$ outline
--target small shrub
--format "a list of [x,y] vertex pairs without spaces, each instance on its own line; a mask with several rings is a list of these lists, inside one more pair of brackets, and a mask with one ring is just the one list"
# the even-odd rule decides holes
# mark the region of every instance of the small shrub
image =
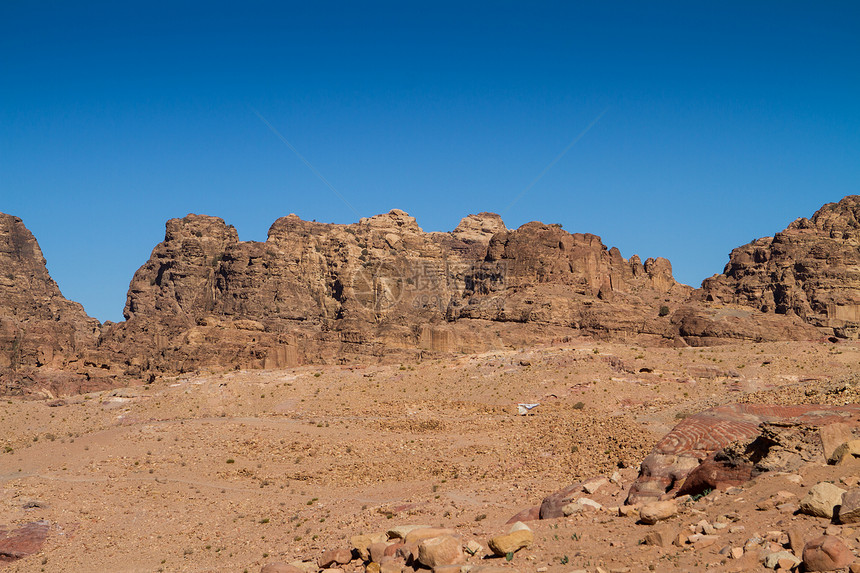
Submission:
[[659,310],[658,315],[658,316],[663,317],[667,316],[670,312],[670,308],[666,305],[662,305]]

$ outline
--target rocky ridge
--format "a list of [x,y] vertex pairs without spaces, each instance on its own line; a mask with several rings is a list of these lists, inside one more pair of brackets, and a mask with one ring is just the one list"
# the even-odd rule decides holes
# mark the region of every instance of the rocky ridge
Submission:
[[131,281],[124,323],[109,326],[102,333],[101,348],[130,357],[129,374],[147,370],[170,371],[208,367],[282,367],[305,363],[347,361],[362,357],[418,357],[450,352],[474,352],[586,333],[602,336],[651,336],[657,341],[671,342],[676,334],[669,317],[659,315],[661,305],[679,305],[692,290],[674,281],[668,260],[625,260],[616,249],[607,249],[596,235],[566,233],[557,225],[531,223],[509,231],[497,215],[484,213],[466,217],[452,233],[425,233],[410,216],[398,209],[347,226],[309,222],[292,215],[276,220],[264,243],[239,241],[235,231],[220,218],[196,215],[169,221],[165,238]]
[[63,297],[57,285],[47,271],[45,259],[35,238],[20,218],[0,213],[0,323],[0,385],[13,392],[20,389],[24,384],[49,377],[57,381],[62,391],[75,392],[98,386],[101,374],[87,359],[88,351],[95,347],[101,326],[97,320],[87,316],[82,306]]
[[265,242],[240,241],[235,229],[216,216],[192,215],[167,221],[165,237],[131,279],[123,323],[98,325],[78,304],[65,300],[48,274],[37,242],[17,217],[0,217],[4,274],[0,279],[0,334],[5,342],[0,362],[6,392],[18,393],[39,385],[53,395],[100,385],[106,380],[137,379],[201,369],[280,368],[301,364],[410,359],[546,343],[583,335],[604,339],[630,339],[646,345],[704,346],[734,341],[804,340],[825,336],[856,337],[855,302],[860,300],[853,282],[860,273],[855,213],[860,197],[848,197],[838,204],[825,206],[809,220],[800,219],[782,233],[735,250],[724,274],[708,279],[699,291],[675,282],[668,259],[624,259],[618,249],[606,247],[597,235],[565,232],[560,226],[533,222],[512,230],[494,213],[467,215],[452,232],[424,232],[412,217],[397,209],[347,225],[307,222],[292,214],[274,221]]
[[810,218],[800,218],[772,237],[761,238],[733,250],[723,273],[705,280],[700,293],[705,300],[747,306],[767,315],[794,315],[812,325],[829,329],[838,337],[856,338],[860,329],[860,196],[846,196],[839,202],[825,205]]

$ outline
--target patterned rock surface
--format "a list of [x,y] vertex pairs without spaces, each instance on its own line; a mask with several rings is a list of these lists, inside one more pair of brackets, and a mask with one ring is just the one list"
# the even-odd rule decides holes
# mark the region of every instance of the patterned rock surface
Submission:
[[860,406],[799,405],[789,406],[754,404],[731,404],[710,409],[691,416],[682,421],[658,442],[650,454],[643,460],[639,476],[629,492],[627,503],[635,503],[674,496],[680,490],[689,474],[713,453],[736,441],[750,441],[762,433],[761,425],[767,423],[801,424],[816,427],[836,423],[846,423],[852,426],[860,425]]
[[0,562],[14,561],[39,552],[50,531],[50,524],[46,521],[35,521],[10,529],[0,525]]

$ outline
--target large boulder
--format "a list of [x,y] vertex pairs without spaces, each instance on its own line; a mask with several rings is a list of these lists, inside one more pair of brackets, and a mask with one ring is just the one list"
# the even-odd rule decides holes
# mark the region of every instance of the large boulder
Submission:
[[[639,475],[629,491],[627,503],[636,503],[669,498],[681,493],[696,494],[705,490],[736,485],[746,476],[752,476],[762,471],[783,471],[793,469],[808,461],[825,462],[817,428],[834,423],[844,423],[856,428],[860,416],[860,405],[833,406],[825,405],[801,405],[787,406],[760,404],[730,404],[713,408],[685,418],[657,443],[653,450],[642,462]],[[688,476],[694,476],[687,486]]]

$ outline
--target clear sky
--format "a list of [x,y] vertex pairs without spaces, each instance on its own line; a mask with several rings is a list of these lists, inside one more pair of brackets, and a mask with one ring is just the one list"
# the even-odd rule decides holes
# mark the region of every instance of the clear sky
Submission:
[[[593,232],[624,254],[670,258],[677,280],[693,285],[723,269],[732,248],[783,229],[789,222],[843,196],[860,193],[860,3],[855,1],[585,2],[434,1],[132,2],[0,1],[0,211],[20,216],[38,239],[60,289],[98,319],[120,321],[129,280],[163,236],[165,220],[192,212],[216,215],[237,227],[242,240],[263,240],[274,219],[293,212],[306,219],[342,223],[401,207],[427,231],[452,230],[467,213],[500,212],[510,228],[534,220],[561,224],[570,232]],[[256,114],[264,117],[347,201],[342,201]]]

